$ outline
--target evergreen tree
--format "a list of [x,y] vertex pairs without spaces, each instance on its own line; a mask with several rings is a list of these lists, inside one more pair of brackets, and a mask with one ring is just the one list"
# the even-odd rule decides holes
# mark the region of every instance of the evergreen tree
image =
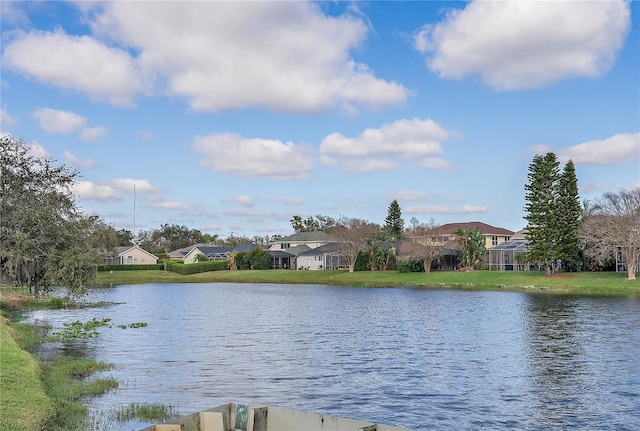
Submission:
[[397,200],[394,199],[391,203],[388,209],[388,214],[385,220],[385,225],[384,227],[386,232],[389,236],[392,241],[400,239],[404,230],[404,221],[402,218],[401,210]]
[[527,221],[527,238],[529,242],[527,257],[529,261],[544,264],[547,276],[552,276],[555,271],[556,262],[560,255],[558,244],[561,236],[558,224],[558,213],[557,208],[559,180],[560,178],[559,163],[555,154],[550,152],[544,156],[536,155],[529,166],[528,181],[525,187],[526,192],[525,217]]
[[570,159],[566,164],[561,174],[558,184],[557,206],[556,206],[558,229],[560,233],[558,244],[559,257],[563,262],[564,270],[577,270],[579,263],[579,245],[578,233],[580,225],[581,210],[577,180],[574,164]]

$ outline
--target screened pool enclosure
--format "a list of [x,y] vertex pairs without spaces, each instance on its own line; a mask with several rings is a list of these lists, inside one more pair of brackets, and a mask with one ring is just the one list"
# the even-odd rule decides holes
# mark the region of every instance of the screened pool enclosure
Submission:
[[528,242],[524,241],[505,241],[488,249],[488,266],[489,270],[516,271],[526,271],[538,268],[531,268],[531,266],[528,262],[524,262],[519,259],[519,256],[526,252]]

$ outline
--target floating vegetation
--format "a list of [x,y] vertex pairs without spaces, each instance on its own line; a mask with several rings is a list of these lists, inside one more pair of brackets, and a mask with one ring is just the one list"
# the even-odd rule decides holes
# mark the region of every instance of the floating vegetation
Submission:
[[118,327],[122,329],[133,328],[137,328],[146,327],[149,325],[145,322],[137,322],[135,323],[131,323],[127,325],[119,325]]
[[100,320],[94,318],[84,323],[78,320],[71,323],[63,323],[64,329],[60,332],[54,332],[52,335],[53,339],[72,339],[91,338],[98,335],[97,328],[102,327],[111,327],[110,323],[111,319],[107,318]]
[[[63,323],[63,330],[58,332],[53,332],[49,338],[49,341],[92,338],[99,334],[98,333],[97,328],[104,327],[112,328],[111,318],[105,318],[101,320],[94,318],[84,323],[78,320],[71,323]],[[134,323],[118,325],[120,329],[139,328],[148,326],[147,322],[136,322]]]
[[168,420],[179,415],[178,408],[177,406],[167,405],[160,403],[138,403],[134,402],[113,410],[110,416],[111,416],[112,420],[123,423],[129,421],[135,420],[147,422],[159,422]]

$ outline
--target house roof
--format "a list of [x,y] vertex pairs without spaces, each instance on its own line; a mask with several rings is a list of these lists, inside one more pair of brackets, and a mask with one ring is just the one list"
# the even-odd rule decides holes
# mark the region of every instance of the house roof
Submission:
[[249,252],[259,246],[255,245],[257,244],[248,243],[244,244],[240,244],[234,247],[224,246],[194,246],[189,253],[195,249],[196,249],[206,256],[228,254],[234,251],[239,252]]
[[124,246],[116,247],[115,250],[117,255],[120,256],[126,254],[129,250],[136,249],[158,260],[157,256],[153,255],[153,254],[148,252],[140,247],[136,245],[132,245],[130,246]]
[[271,257],[289,257],[294,256],[290,253],[289,253],[285,250],[274,250],[268,249],[270,250],[267,250]]
[[339,245],[336,243],[330,243],[323,245],[316,248],[306,250],[298,254],[298,256],[315,256],[327,254],[335,254],[339,252]]
[[286,248],[286,252],[292,255],[297,256],[311,248],[305,245],[296,245],[298,246],[291,247],[287,249]]
[[442,225],[428,230],[424,233],[431,236],[442,235],[450,235],[460,229],[473,230],[477,227],[483,235],[491,235],[510,236],[514,234],[514,232],[503,228],[492,226],[482,222],[475,221],[473,222],[451,223]]
[[528,230],[526,229],[522,229],[516,232],[511,236],[511,240],[514,241],[525,241],[527,240],[526,236],[528,232]]
[[327,232],[321,231],[313,231],[311,232],[299,232],[279,240],[278,243],[285,242],[328,242],[334,240]]
[[493,251],[499,251],[512,250],[516,252],[526,252],[529,243],[528,241],[514,240],[506,241],[489,248],[488,250]]
[[205,246],[207,245],[203,243],[199,243],[197,244],[175,250],[169,252],[169,257],[172,259],[181,259],[185,257],[192,249],[198,247]]

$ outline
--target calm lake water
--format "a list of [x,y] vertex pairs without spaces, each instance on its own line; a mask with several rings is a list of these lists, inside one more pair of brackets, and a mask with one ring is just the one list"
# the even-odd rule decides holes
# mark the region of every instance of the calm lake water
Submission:
[[[120,381],[120,388],[90,402],[96,413],[134,402],[159,402],[178,406],[182,415],[234,401],[283,407],[385,423],[420,430],[502,429],[539,430],[555,429],[640,430],[640,298],[598,298],[530,293],[409,289],[379,289],[314,285],[223,284],[152,284],[104,288],[93,291],[88,300],[123,302],[106,308],[34,311],[29,318],[61,327],[67,321],[112,318],[113,328],[101,328],[98,338],[66,344],[50,344],[44,348],[79,352],[116,365],[108,374]],[[149,423],[112,424],[109,429],[138,430]],[[122,330],[117,325],[146,321],[147,327]]]

